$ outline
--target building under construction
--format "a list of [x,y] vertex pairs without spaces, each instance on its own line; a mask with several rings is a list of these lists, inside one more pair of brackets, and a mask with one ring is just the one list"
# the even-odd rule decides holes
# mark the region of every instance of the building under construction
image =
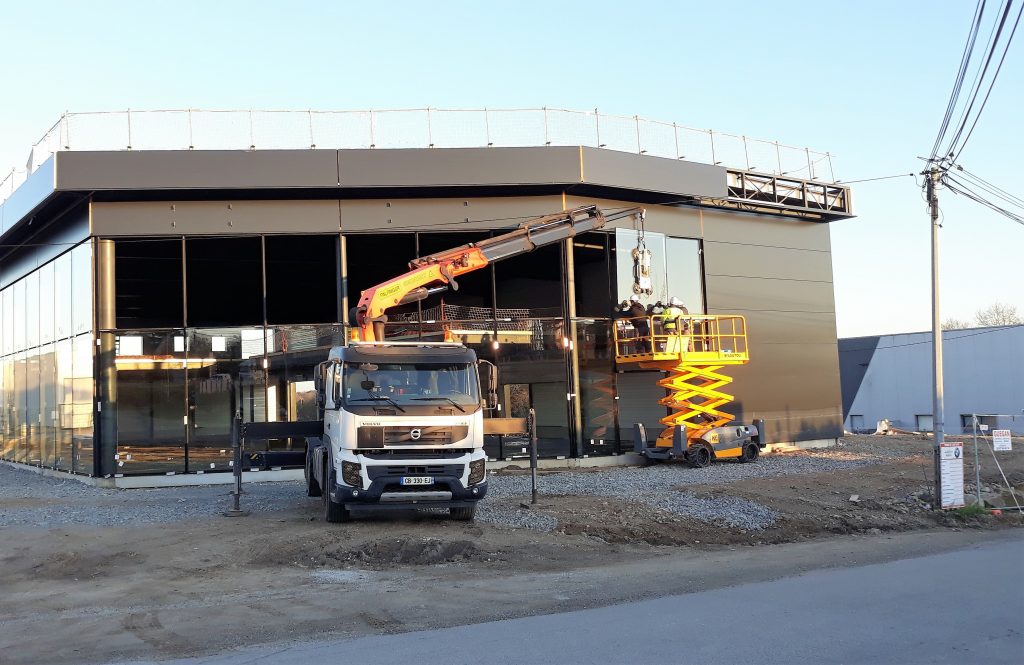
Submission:
[[[606,143],[608,135],[552,141],[545,111],[544,135],[536,140],[494,141],[492,119],[475,147],[446,147],[427,111],[428,134],[414,145],[388,145],[371,115],[369,136],[351,145],[340,138],[262,149],[250,113],[249,144],[225,146],[197,141],[190,113],[187,139],[172,145],[143,139],[145,123],[119,143],[102,127],[66,115],[35,149],[28,175],[0,206],[0,449],[7,461],[92,476],[210,473],[229,470],[231,415],[239,411],[246,421],[314,419],[313,370],[329,348],[349,338],[349,313],[362,290],[407,270],[409,260],[497,234],[528,219],[588,203],[612,211],[639,205],[648,210],[642,228],[633,218],[489,267],[459,280],[459,288],[389,311],[388,339],[459,339],[499,367],[501,414],[518,417],[535,408],[542,457],[610,456],[633,450],[633,424],[643,422],[654,437],[665,414],[657,371],[615,362],[614,308],[634,293],[634,250],[642,240],[652,257],[650,303],[680,297],[691,313],[745,315],[751,362],[729,369],[735,401],[728,407],[741,423],[763,418],[768,442],[827,440],[839,436],[843,428],[828,223],[852,216],[849,189],[817,177],[810,155],[803,173],[785,175],[781,154],[776,164],[722,166],[713,151],[704,164],[680,153],[678,128],[674,156],[647,146],[638,120],[636,150]],[[280,439],[246,451],[250,469],[302,466],[302,442]],[[495,437],[488,450],[494,459],[522,453],[517,441]]]

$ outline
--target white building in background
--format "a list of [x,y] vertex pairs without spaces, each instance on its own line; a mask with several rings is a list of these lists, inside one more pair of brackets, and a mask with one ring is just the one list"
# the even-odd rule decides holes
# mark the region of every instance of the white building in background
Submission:
[[[839,339],[840,366],[845,428],[851,431],[874,430],[878,420],[887,419],[895,427],[920,431],[932,431],[932,333],[912,333]],[[1010,429],[1024,435],[1024,325],[944,331],[943,337],[945,433],[971,432],[971,414],[979,414],[979,423]]]

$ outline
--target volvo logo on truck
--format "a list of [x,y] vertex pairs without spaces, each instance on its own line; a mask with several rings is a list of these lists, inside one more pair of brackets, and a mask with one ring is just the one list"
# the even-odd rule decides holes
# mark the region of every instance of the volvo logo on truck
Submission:
[[420,428],[415,428],[410,431],[410,436],[413,441],[418,441],[421,437],[422,432]]

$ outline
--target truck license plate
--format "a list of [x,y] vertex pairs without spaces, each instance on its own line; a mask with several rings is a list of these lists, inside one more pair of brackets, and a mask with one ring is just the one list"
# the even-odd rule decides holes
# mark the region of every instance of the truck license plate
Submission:
[[417,476],[401,477],[401,485],[431,485],[434,481],[433,477]]

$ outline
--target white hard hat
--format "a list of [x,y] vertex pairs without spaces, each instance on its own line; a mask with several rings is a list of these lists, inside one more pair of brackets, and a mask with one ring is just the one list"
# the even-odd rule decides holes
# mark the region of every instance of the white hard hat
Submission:
[[630,296],[629,301],[632,302],[640,302],[641,299],[640,299],[639,295],[635,294],[634,294]]
[[683,303],[680,299],[676,297],[672,297],[669,302],[670,307],[671,306],[681,306],[684,304]]

